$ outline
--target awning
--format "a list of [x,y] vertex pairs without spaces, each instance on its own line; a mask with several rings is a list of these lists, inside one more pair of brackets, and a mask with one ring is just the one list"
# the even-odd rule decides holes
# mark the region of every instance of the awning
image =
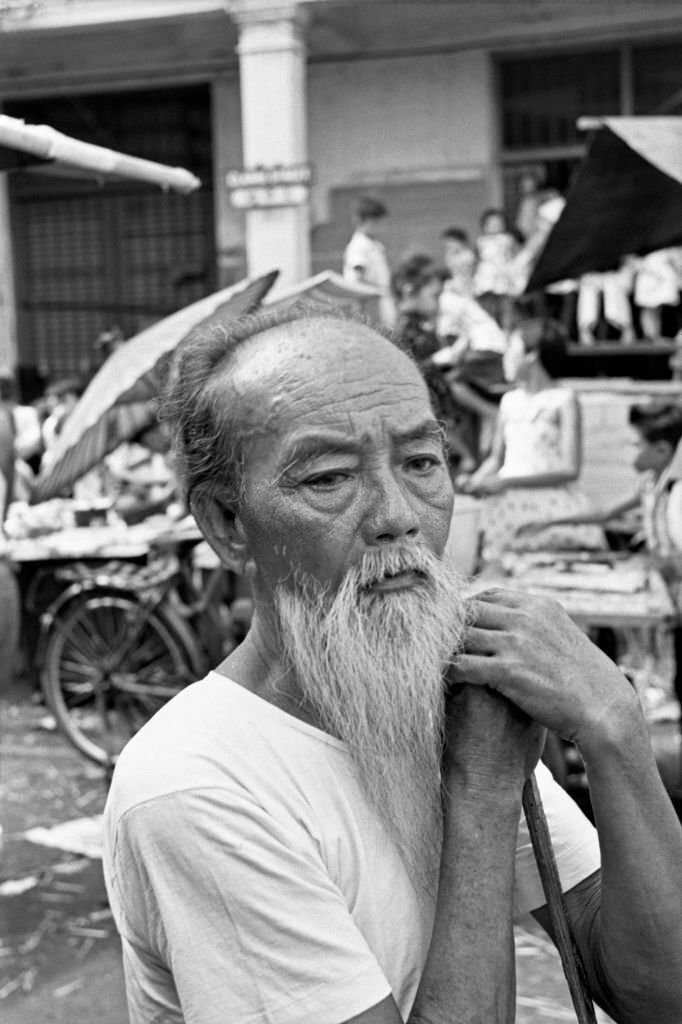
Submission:
[[7,115],[0,115],[0,170],[11,170],[31,168],[92,177],[103,180],[133,179],[185,194],[196,190],[202,184],[196,176],[184,168],[168,166],[144,159],[131,156],[103,147],[80,141],[45,125],[31,125]]
[[682,243],[682,117],[606,117],[597,119],[581,119],[578,127],[595,130],[585,158],[567,195],[564,209],[542,248],[525,290],[529,292],[561,280],[575,278],[589,271],[602,271],[616,268],[625,254],[639,255]]

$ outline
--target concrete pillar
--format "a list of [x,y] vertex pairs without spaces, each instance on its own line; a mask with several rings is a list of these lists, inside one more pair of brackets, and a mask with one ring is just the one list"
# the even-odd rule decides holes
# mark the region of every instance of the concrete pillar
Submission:
[[238,76],[234,74],[220,76],[212,81],[211,90],[214,190],[214,223],[217,265],[217,288],[226,287],[242,277],[246,271],[246,262],[244,228],[244,218],[241,212],[233,208],[226,182],[227,171],[242,166],[242,156],[240,105]]
[[13,373],[18,362],[15,289],[14,278],[12,238],[11,231],[8,186],[8,174],[0,172],[0,373]]
[[[306,55],[304,37],[304,14],[299,4],[277,0],[233,0],[229,8],[239,27],[238,49],[240,69],[243,165],[245,169],[307,163],[308,158],[306,104]],[[246,243],[249,274],[259,274],[274,268],[280,268],[279,284],[294,283],[310,275],[310,213],[306,205],[246,210]]]

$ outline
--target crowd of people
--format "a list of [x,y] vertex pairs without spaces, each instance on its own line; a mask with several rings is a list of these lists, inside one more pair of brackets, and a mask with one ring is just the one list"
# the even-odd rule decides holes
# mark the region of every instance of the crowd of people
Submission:
[[[37,502],[37,482],[48,475],[59,456],[62,431],[85,388],[84,380],[64,377],[47,383],[41,395],[32,403],[21,402],[14,376],[0,376],[0,611],[0,689],[5,692],[17,666],[22,615],[20,594],[9,556],[11,541],[76,527],[105,524],[123,527],[160,512],[175,518],[184,514],[184,506],[177,501],[176,479],[170,462],[168,441],[157,420],[154,403],[149,404],[148,419],[135,436],[121,443],[95,466],[49,501]],[[116,344],[122,340],[117,332],[114,337]],[[107,351],[104,346],[100,357],[106,357]]]
[[[602,340],[617,339],[628,345],[639,338],[653,342],[676,335],[682,325],[682,248],[670,248],[639,256],[624,256],[620,267],[610,271],[588,273],[575,280],[560,281],[529,297],[522,295],[534,260],[561,213],[565,202],[555,189],[540,189],[532,175],[521,179],[517,213],[512,223],[503,209],[489,208],[480,215],[479,232],[474,239],[460,226],[446,227],[441,237],[445,285],[442,308],[447,327],[478,333],[491,330],[481,311],[486,312],[499,327],[508,331],[513,321],[514,307],[523,296],[524,306],[538,315],[549,316],[561,322],[569,336],[590,347]],[[397,318],[396,297],[391,292],[391,275],[384,241],[390,213],[384,201],[366,195],[358,200],[354,213],[355,231],[344,253],[343,271],[346,278],[371,284],[381,291],[381,317],[386,326],[393,326]]]
[[[62,497],[71,499],[84,506],[94,503],[103,508],[108,506],[127,521],[132,521],[168,504],[175,494],[173,475],[167,455],[168,445],[156,421],[155,407],[150,403],[148,421],[133,437],[121,444],[99,464],[63,491]],[[9,376],[0,376],[0,401],[7,411],[11,430],[12,472],[11,500],[14,515],[22,515],[35,498],[37,481],[49,473],[59,456],[62,430],[85,388],[85,382],[79,378],[62,378],[48,383],[40,397],[30,404],[19,401],[15,379]],[[13,528],[11,523],[6,527],[11,534]]]
[[[523,784],[534,771],[551,829],[567,914],[589,992],[617,1021],[678,1019],[681,993],[680,826],[657,771],[641,706],[626,678],[557,605],[512,590],[491,590],[471,598],[447,556],[457,490],[483,503],[483,558],[492,562],[513,545],[600,547],[609,515],[641,507],[649,552],[678,596],[682,581],[682,410],[673,403],[633,408],[630,418],[645,486],[619,509],[592,510],[579,489],[582,452],[581,410],[574,391],[555,380],[568,337],[560,305],[519,303],[518,287],[556,210],[521,245],[498,211],[487,211],[483,233],[473,246],[459,227],[443,232],[444,269],[427,254],[412,254],[392,272],[371,222],[386,218],[385,206],[366,198],[357,231],[346,252],[345,274],[381,288],[381,315],[394,340],[357,321],[291,309],[259,314],[192,337],[181,347],[156,419],[75,487],[90,501],[105,489],[126,522],[172,500],[178,489],[222,563],[236,565],[251,588],[254,614],[245,640],[205,678],[186,688],[141,729],[118,759],[104,815],[104,872],[110,904],[121,937],[130,1021],[327,1020],[377,1024],[433,1020],[510,1021],[514,1014],[513,920],[527,911],[557,940],[521,811]],[[0,410],[0,514],[22,485],[29,501],[33,473],[47,470],[79,394],[75,384],[54,386],[37,408],[21,406],[8,385]],[[547,730],[574,740],[587,765],[596,829],[540,763]],[[0,548],[0,602],[14,586],[6,550]],[[0,625],[0,660],[19,625],[5,614]],[[675,640],[682,666],[682,629]]]
[[621,270],[587,275],[578,282],[560,282],[540,294],[523,294],[525,284],[539,250],[563,208],[563,200],[555,191],[539,191],[535,179],[522,180],[517,216],[511,228],[502,210],[486,210],[481,218],[481,234],[472,242],[463,228],[449,227],[442,234],[442,262],[425,253],[411,253],[390,272],[384,238],[389,211],[383,201],[366,195],[357,202],[354,233],[344,255],[344,277],[374,285],[381,293],[383,322],[418,363],[428,383],[433,404],[448,433],[452,471],[457,489],[482,499],[483,557],[493,561],[513,547],[604,548],[603,530],[589,519],[596,515],[579,486],[583,444],[580,405],[574,392],[556,381],[566,363],[567,342],[577,333],[582,342],[593,343],[598,320],[622,327],[622,341],[634,340],[632,290],[639,306],[634,311],[646,338],[660,335],[662,309],[673,311],[679,297],[680,254],[671,250],[625,261]]

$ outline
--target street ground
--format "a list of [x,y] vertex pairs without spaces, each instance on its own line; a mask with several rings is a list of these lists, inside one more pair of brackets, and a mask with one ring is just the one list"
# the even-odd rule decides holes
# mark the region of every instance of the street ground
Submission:
[[[0,791],[3,808],[4,843],[0,863],[0,1017],[5,1024],[127,1024],[118,942],[102,879],[101,862],[94,854],[87,820],[75,831],[77,840],[69,852],[27,840],[26,831],[101,814],[107,787],[102,771],[82,759],[49,725],[44,708],[32,702],[30,691],[19,684],[0,700],[0,720],[5,724],[0,739]],[[517,971],[517,1024],[543,1024],[575,1020],[556,950],[530,917],[516,929]],[[678,779],[679,743],[676,724],[665,722],[652,728],[660,768],[667,785],[673,786]],[[600,1013],[600,1024],[610,1019]]]

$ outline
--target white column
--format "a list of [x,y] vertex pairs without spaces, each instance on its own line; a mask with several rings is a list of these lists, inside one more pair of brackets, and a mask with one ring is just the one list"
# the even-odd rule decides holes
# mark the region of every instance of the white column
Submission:
[[18,362],[17,347],[16,310],[12,240],[11,231],[7,173],[0,173],[0,373],[13,373]]
[[[243,164],[245,169],[263,166],[303,164],[307,162],[306,61],[303,12],[297,4],[278,0],[234,0],[229,7],[239,27],[238,49],[240,68]],[[280,268],[279,284],[294,283],[310,275],[310,226],[309,203],[305,205],[246,210],[246,245],[249,274],[259,274],[275,268]]]
[[240,167],[242,163],[239,86],[236,70],[234,74],[219,76],[212,81],[212,125],[214,188],[214,224],[217,264],[217,288],[226,287],[244,275],[245,267],[244,218],[240,211],[233,208],[225,181],[227,171]]

